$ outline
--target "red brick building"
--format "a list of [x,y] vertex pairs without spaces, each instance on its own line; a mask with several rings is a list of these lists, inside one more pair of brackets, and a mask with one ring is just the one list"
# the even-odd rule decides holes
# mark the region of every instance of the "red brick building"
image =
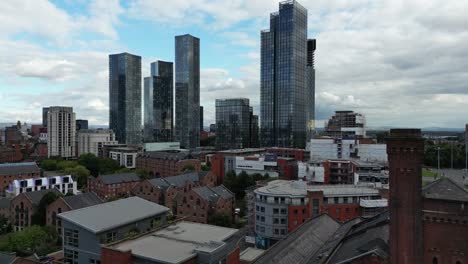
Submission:
[[58,214],[69,211],[87,207],[102,203],[103,203],[103,200],[93,193],[89,192],[76,195],[60,197],[55,201],[48,206],[46,212],[46,225],[56,227],[58,233],[61,234],[62,223],[60,218],[57,217]]
[[274,147],[272,148],[267,148],[265,152],[275,154],[279,157],[286,158],[291,158],[295,160],[295,161],[308,162],[310,158],[310,152],[303,149],[289,148],[284,148]]
[[17,162],[21,161],[23,159],[23,155],[21,151],[21,147],[20,145],[16,145],[13,147],[0,146],[0,163],[4,163]]
[[22,193],[11,200],[10,207],[10,222],[12,226],[14,231],[19,231],[26,227],[31,226],[32,215],[37,211],[37,207],[43,196],[50,192],[54,192],[59,195],[62,194],[55,189],[45,190],[39,191]]
[[214,187],[205,186],[194,188],[187,192],[178,196],[177,203],[177,216],[182,217],[188,221],[202,223],[206,224],[210,222],[210,216],[223,214],[229,217],[229,220],[232,221],[233,217],[234,201],[235,203],[234,194],[222,185]]
[[145,170],[150,173],[150,178],[155,177],[165,177],[177,175],[182,174],[185,170],[190,169],[199,172],[201,169],[201,161],[191,156],[189,152],[175,151],[153,151],[151,152],[145,152],[137,157],[136,162],[136,168]]
[[101,175],[95,178],[90,176],[88,179],[88,190],[95,193],[101,198],[106,200],[116,198],[122,197],[126,197],[130,195],[133,188],[141,181],[140,176],[135,173],[117,173],[119,174]]
[[20,163],[8,163],[0,164],[0,193],[3,193],[7,189],[9,184],[15,180],[20,180],[25,179],[36,178],[40,177],[40,173],[41,173],[40,169],[35,162],[24,162]]
[[202,171],[200,172],[195,172],[182,174],[180,175],[163,178],[157,178],[143,181],[137,184],[132,190],[132,194],[139,197],[165,206],[172,209],[173,213],[177,214],[177,205],[176,207],[177,196],[182,195],[197,187],[204,186],[216,186],[216,178],[214,174],[215,173]]

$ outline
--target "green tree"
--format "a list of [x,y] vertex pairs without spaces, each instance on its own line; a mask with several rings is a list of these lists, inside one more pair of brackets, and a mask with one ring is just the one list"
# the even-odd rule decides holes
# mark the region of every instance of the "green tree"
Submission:
[[73,168],[77,166],[78,164],[78,162],[74,161],[59,161],[57,164],[57,169],[63,171],[68,168]]
[[99,160],[99,174],[103,175],[107,174],[111,174],[118,170],[120,167],[119,163],[116,161],[112,159],[108,158],[104,158]]
[[79,165],[73,168],[67,168],[63,171],[66,173],[72,175],[77,182],[77,185],[79,189],[81,189],[86,186],[87,179],[90,175],[90,171],[83,166],[81,165]]
[[8,218],[7,218],[2,215],[0,215],[0,234],[3,234],[8,233],[12,231],[11,228],[12,230],[11,224],[10,226],[9,222]]
[[57,242],[59,237],[57,233],[53,227],[42,227],[34,225],[17,232],[8,234],[6,238],[6,243],[0,244],[0,251],[12,252],[16,252],[20,256],[28,256],[34,253],[38,253],[40,255],[44,255],[57,250]]
[[53,171],[57,170],[57,160],[51,159],[45,159],[40,162],[40,167],[44,170],[49,171]]
[[78,163],[88,169],[92,175],[96,177],[99,175],[100,167],[100,159],[93,154],[89,153],[80,155],[78,162]]
[[212,214],[209,218],[208,223],[213,225],[225,227],[231,227],[232,225],[231,217],[224,213],[215,213],[217,214]]
[[37,208],[36,213],[33,214],[31,218],[31,223],[34,225],[45,226],[46,222],[46,210],[48,205],[49,205],[59,198],[61,195],[55,192],[50,191],[43,196],[40,201]]
[[193,172],[195,171],[195,167],[192,165],[187,165],[183,167],[183,171],[186,172]]

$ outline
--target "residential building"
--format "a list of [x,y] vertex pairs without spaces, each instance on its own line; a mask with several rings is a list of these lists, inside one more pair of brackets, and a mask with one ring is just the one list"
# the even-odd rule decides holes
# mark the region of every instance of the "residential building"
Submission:
[[63,232],[62,234],[63,242],[64,259],[66,263],[99,263],[101,259],[101,245],[126,238],[139,233],[146,232],[163,224],[165,225],[168,208],[145,200],[138,197],[129,197],[131,198],[122,199],[111,202],[96,205],[62,213],[57,216],[62,220]]
[[15,197],[11,199],[10,212],[10,222],[14,231],[20,231],[26,227],[32,226],[32,217],[36,212],[39,204],[44,195],[50,192],[53,192],[57,194],[61,193],[55,189],[48,189],[46,190],[37,191],[22,193]]
[[119,146],[116,145],[115,147],[108,145],[104,147],[104,152],[108,152],[108,157],[114,160],[118,161],[120,166],[124,166],[126,168],[132,169],[136,168],[136,164],[138,154],[140,153],[139,149],[135,147]]
[[173,214],[177,214],[177,198],[184,195],[195,187],[206,186],[212,187],[216,185],[216,176],[211,172],[200,171],[202,172],[192,172],[179,175],[162,178],[155,178],[141,181],[133,188],[132,193],[134,195],[153,202],[166,206],[172,210]]
[[174,97],[173,86],[174,78],[172,62],[158,61],[151,63],[151,73],[150,77],[144,77],[144,84],[144,142],[168,142],[173,141],[173,126],[174,110],[173,103]]
[[72,175],[66,175],[64,176],[60,176],[29,178],[18,180],[13,180],[10,184],[5,192],[7,197],[14,197],[22,193],[33,192],[42,190],[55,189],[64,195],[69,194],[77,194],[77,182],[73,180]]
[[204,126],[203,128],[204,122],[204,110],[203,106],[200,106],[200,132],[204,131]]
[[316,43],[316,39],[308,39],[307,42],[307,95],[306,99],[307,105],[307,140],[311,139],[315,133],[315,57]]
[[95,178],[90,176],[88,179],[88,190],[97,194],[101,198],[106,200],[115,198],[126,197],[130,195],[133,188],[141,181],[140,176],[135,173],[117,173],[115,174],[101,175]]
[[234,194],[222,185],[214,187],[204,186],[193,188],[177,197],[177,216],[182,217],[186,220],[193,222],[203,223],[206,224],[211,222],[211,217],[218,215],[226,215],[232,222],[233,218],[235,199]]
[[22,160],[23,160],[23,154],[22,156],[20,145],[15,145],[15,147],[9,147],[0,145],[0,163],[11,163],[18,162]]
[[277,146],[282,147],[304,148],[306,143],[308,117],[311,109],[310,91],[307,81],[307,10],[296,1],[284,1],[279,3],[279,12],[270,13],[270,29],[261,31],[261,51],[260,98],[261,144],[265,147]]
[[108,145],[114,145],[118,144],[113,131],[109,129],[91,129],[93,130],[85,129],[81,129],[78,133],[78,142],[77,146],[78,150],[78,156],[89,153],[93,154],[97,157],[103,156],[103,146]]
[[129,239],[108,245],[103,247],[101,251],[101,264],[112,264],[116,263],[123,264],[141,263],[156,264],[162,263],[171,264],[187,264],[224,263],[228,264],[239,263],[239,248],[237,244],[242,237],[242,232],[236,229],[196,223],[181,221],[162,228],[139,237]]
[[352,159],[357,159],[370,162],[379,162],[386,163],[387,161],[386,144],[377,144],[372,141],[361,139],[321,138],[314,138],[309,141],[307,148],[310,152],[310,161],[317,161],[329,159],[343,159],[347,160]]
[[[305,221],[326,212],[336,220],[344,222],[362,216],[364,209],[367,217],[371,215],[369,208],[373,208],[375,213],[384,210],[387,206],[387,200],[382,198],[379,189],[369,186],[341,185],[309,185],[303,181],[294,181],[276,180],[270,182],[265,186],[260,187],[255,190],[255,209],[253,212],[255,215],[255,233],[259,236],[266,239],[268,244],[284,238],[291,232],[298,228]],[[375,204],[362,202],[370,200],[380,202]]]
[[292,158],[297,161],[303,161],[301,162],[309,161],[310,157],[310,153],[308,150],[292,148],[282,148],[275,147],[271,148],[267,148],[265,152],[270,153],[277,155],[277,157],[288,158]]
[[43,107],[42,110],[42,125],[43,127],[47,127],[48,123],[48,115],[49,107]]
[[216,154],[212,155],[210,161],[211,165],[211,169],[216,175],[218,180],[218,184],[222,184],[224,177],[225,173],[227,173],[231,171],[235,171],[236,164],[235,166],[237,156],[248,156],[264,154],[266,149],[260,148],[246,148],[244,149],[233,149],[229,150],[219,151]]
[[259,136],[259,120],[258,115],[254,115],[253,112],[253,107],[250,107],[250,120],[249,135],[250,143],[249,141],[249,146],[252,148],[256,148],[260,147]]
[[257,174],[266,175],[266,174],[270,177],[275,178],[279,177],[278,166],[277,159],[275,155],[271,154],[266,154],[262,156],[253,156],[243,157],[241,156],[235,157],[235,162],[234,173],[239,174],[245,172],[250,175]]
[[48,138],[47,142],[48,150],[48,157],[54,157],[71,158],[76,156],[76,148],[75,144],[76,132],[75,114],[72,107],[56,106],[50,106],[47,115],[47,134]]
[[248,98],[235,98],[231,99],[216,99],[216,125],[217,129],[216,136],[216,148],[221,150],[226,149],[238,149],[250,147],[250,139],[251,117],[250,107]]
[[136,169],[142,169],[148,171],[151,177],[165,177],[177,175],[181,174],[187,170],[200,171],[201,169],[201,162],[197,159],[193,158],[190,152],[180,151],[155,151],[151,152],[145,152],[141,154],[137,157],[137,164]]
[[176,117],[176,141],[180,142],[182,148],[193,149],[199,146],[200,122],[200,39],[187,34],[175,37],[175,65]]
[[76,131],[85,130],[89,129],[88,128],[88,120],[78,119],[76,121]]
[[69,196],[62,196],[47,206],[46,213],[46,225],[56,227],[57,232],[60,234],[62,233],[62,220],[57,216],[61,213],[79,209],[103,203],[104,201],[95,194],[91,192],[90,192]]
[[109,128],[113,130],[119,143],[130,144],[137,144],[141,143],[141,72],[141,57],[127,53],[109,55]]
[[18,121],[16,125],[5,127],[4,132],[4,141],[6,146],[13,146],[19,144],[23,144],[27,142],[28,136],[26,123],[22,125],[20,121]]
[[363,114],[352,112],[354,111],[335,111],[335,115],[333,115],[325,125],[325,130],[324,134],[331,137],[336,138],[349,139],[362,138],[366,137],[365,118]]
[[0,191],[3,195],[10,184],[15,180],[20,180],[32,178],[39,178],[41,173],[40,169],[35,162],[22,162],[20,163],[6,163],[0,164]]

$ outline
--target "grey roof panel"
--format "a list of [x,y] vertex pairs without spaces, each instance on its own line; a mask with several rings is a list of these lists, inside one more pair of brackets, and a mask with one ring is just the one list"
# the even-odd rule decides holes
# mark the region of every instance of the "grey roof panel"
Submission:
[[295,231],[288,235],[285,239],[278,242],[264,253],[261,257],[254,262],[256,264],[271,263],[284,264],[303,263],[311,258],[326,242],[337,231],[340,226],[338,222],[326,214],[323,214],[309,220],[303,224]]
[[212,187],[211,189],[220,196],[224,198],[225,199],[229,199],[234,198],[234,194],[224,186],[223,185],[219,185],[219,186]]
[[60,193],[57,189],[49,189],[45,190],[31,192],[27,192],[23,194],[28,197],[32,202],[34,205],[38,205],[43,196],[50,192],[54,192],[57,194],[61,195],[61,191]]
[[67,196],[63,197],[64,201],[70,206],[72,210],[74,210],[99,204],[103,203],[103,200],[96,195],[96,194],[89,192],[85,193],[71,196]]
[[468,190],[458,184],[451,179],[447,177],[443,177],[427,185],[422,188],[422,194],[425,198],[434,199],[468,202]]
[[129,182],[136,182],[141,181],[140,177],[135,173],[116,173],[118,174],[101,175],[100,177],[103,183],[106,184],[113,184]]
[[0,164],[0,175],[6,175],[30,173],[39,173],[40,169],[39,168],[35,162],[24,162],[20,163],[6,163]]
[[190,173],[182,174],[181,175],[163,178],[171,185],[174,185],[178,187],[184,187],[187,181],[198,182],[200,179],[198,172],[194,172]]
[[111,202],[104,203],[59,214],[59,217],[82,227],[96,234],[108,230],[127,224],[162,214],[170,210],[168,208],[160,205],[143,199],[138,197],[129,197],[131,198],[122,199]]

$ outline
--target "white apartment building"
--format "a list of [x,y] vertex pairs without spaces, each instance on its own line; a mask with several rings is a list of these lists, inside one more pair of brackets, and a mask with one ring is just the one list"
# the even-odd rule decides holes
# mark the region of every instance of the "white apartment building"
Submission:
[[262,175],[268,174],[271,177],[275,178],[279,176],[278,172],[277,161],[269,159],[264,156],[246,157],[241,157],[237,156],[239,157],[235,157],[235,173],[238,174],[244,171],[249,175],[258,173]]
[[112,148],[109,152],[109,158],[110,158],[119,162],[120,166],[123,166],[127,168],[132,169],[136,168],[136,158],[138,154],[138,150],[136,148],[126,147],[120,147],[116,148]]
[[57,176],[38,178],[34,178],[19,180],[14,180],[8,187],[6,191],[6,197],[14,197],[22,193],[51,189],[55,188],[63,194],[72,193],[77,195],[77,183],[73,179],[71,175],[67,175],[63,176]]
[[76,124],[75,125],[76,116],[74,112],[72,107],[54,106],[49,107],[47,114],[47,129],[48,127],[47,135],[48,157],[58,157],[67,158],[74,157],[76,152],[75,151],[76,145],[75,147]]
[[86,154],[87,153],[91,153],[98,157],[102,155],[103,147],[105,145],[115,145],[119,143],[115,138],[115,134],[112,130],[108,129],[83,129],[78,132],[78,155]]

